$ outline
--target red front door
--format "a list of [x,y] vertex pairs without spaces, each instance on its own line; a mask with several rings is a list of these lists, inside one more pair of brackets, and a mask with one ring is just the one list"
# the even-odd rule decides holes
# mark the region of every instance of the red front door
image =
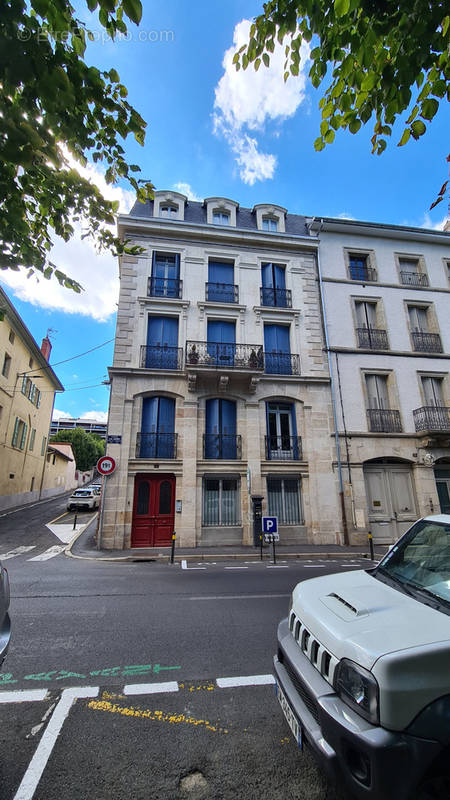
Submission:
[[170,475],[160,475],[156,476],[138,475],[135,480],[135,488],[131,542],[131,547],[150,547],[167,546],[171,544],[174,527],[175,489],[175,478]]

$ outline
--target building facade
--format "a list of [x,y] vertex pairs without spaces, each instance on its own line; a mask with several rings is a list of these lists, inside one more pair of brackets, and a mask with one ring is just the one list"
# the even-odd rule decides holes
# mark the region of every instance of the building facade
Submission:
[[51,346],[49,339],[45,337],[40,348],[23,322],[6,294],[0,286],[0,510],[39,499],[42,491],[50,424],[56,391],[63,391],[63,387],[48,363]]
[[375,542],[388,543],[395,541],[417,517],[432,513],[450,513],[450,233],[334,219],[315,219],[309,222],[310,232],[320,240],[319,274],[332,379],[332,391],[339,431],[338,467],[343,477],[346,519],[351,543],[364,541],[370,529]]
[[226,198],[215,197],[194,203],[176,192],[156,192],[154,201],[136,205],[128,216],[119,217],[119,234],[144,248],[141,256],[120,259],[120,294],[113,366],[110,370],[111,390],[107,453],[116,459],[117,469],[104,485],[100,536],[102,548],[168,546],[175,529],[180,546],[254,544],[252,497],[261,496],[263,513],[278,516],[281,542],[340,542],[342,527],[333,433],[333,419],[327,356],[324,346],[317,276],[318,237],[308,229],[305,218],[270,204],[247,209]]
[[78,428],[82,428],[87,433],[96,434],[106,441],[107,423],[101,421],[88,418],[78,418],[62,417],[58,419],[52,419],[51,423],[50,434],[52,436],[61,431],[72,430]]

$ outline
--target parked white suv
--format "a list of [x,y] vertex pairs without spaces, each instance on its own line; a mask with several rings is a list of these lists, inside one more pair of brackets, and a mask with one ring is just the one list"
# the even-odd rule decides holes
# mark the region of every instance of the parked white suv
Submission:
[[274,660],[278,698],[287,720],[300,747],[305,741],[309,744],[330,776],[343,782],[355,798],[412,800],[450,797],[450,515],[437,515],[418,520],[401,538],[374,569],[341,573],[305,580],[294,588],[288,617],[278,627],[278,653]]
[[73,509],[97,509],[99,506],[99,495],[97,491],[91,488],[86,487],[75,490],[69,498],[67,502],[67,510],[70,511]]

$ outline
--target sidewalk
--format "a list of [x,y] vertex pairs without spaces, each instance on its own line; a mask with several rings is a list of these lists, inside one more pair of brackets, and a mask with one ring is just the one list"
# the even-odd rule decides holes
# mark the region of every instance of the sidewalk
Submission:
[[[97,521],[95,517],[80,534],[76,534],[67,547],[65,553],[69,556],[80,559],[126,562],[133,563],[141,561],[150,561],[162,563],[170,562],[171,547],[155,548],[145,548],[121,550],[97,550],[95,539]],[[340,558],[353,559],[370,558],[369,546],[352,546],[298,544],[300,545],[276,545],[276,557],[282,559],[333,559]],[[236,546],[203,547],[193,548],[179,548],[176,542],[175,547],[175,562],[183,560],[198,562],[204,560],[229,560],[242,559],[259,561],[260,557],[260,549],[256,547]],[[375,551],[375,560],[381,558],[389,548],[385,546],[376,546]],[[272,560],[272,548],[266,545],[263,549],[263,560]]]

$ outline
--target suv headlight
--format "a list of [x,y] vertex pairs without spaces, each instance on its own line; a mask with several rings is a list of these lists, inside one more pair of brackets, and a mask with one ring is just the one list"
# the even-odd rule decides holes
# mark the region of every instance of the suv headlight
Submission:
[[375,725],[379,724],[379,688],[376,680],[372,673],[359,665],[345,658],[338,663],[334,682],[336,691],[343,701],[368,721]]

